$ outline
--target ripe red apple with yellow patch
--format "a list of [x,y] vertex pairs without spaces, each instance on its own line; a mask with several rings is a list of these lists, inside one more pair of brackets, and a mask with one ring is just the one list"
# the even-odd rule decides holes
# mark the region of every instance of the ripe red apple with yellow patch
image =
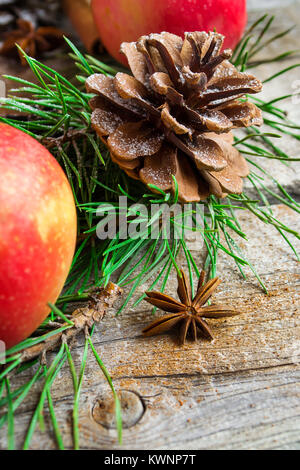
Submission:
[[48,302],[55,303],[63,287],[69,271],[75,248],[77,229],[76,209],[71,188],[63,171],[53,156],[37,141],[23,132],[0,122],[0,339],[10,348],[26,338],[39,326],[49,313]]
[[140,36],[165,31],[183,36],[184,32],[201,31],[216,31],[226,36],[224,48],[234,48],[237,44],[243,33],[247,20],[246,0],[117,0],[92,0],[92,10],[101,40],[111,55],[125,64],[126,60],[119,52],[121,42],[127,42],[136,41]]

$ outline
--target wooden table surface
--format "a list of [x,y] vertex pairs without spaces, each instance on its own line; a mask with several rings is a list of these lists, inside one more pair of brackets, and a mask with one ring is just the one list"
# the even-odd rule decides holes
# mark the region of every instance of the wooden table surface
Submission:
[[[277,232],[247,213],[241,213],[240,220],[243,229],[249,236],[249,243],[239,243],[268,287],[269,295],[264,294],[251,272],[246,281],[241,278],[231,259],[221,254],[217,273],[224,281],[212,300],[225,303],[241,311],[241,315],[230,319],[209,321],[215,335],[213,343],[203,340],[180,347],[173,336],[164,335],[151,338],[142,338],[141,331],[152,319],[151,310],[145,302],[136,309],[128,308],[117,318],[113,309],[97,328],[94,337],[94,343],[100,356],[112,375],[115,386],[122,396],[124,427],[123,446],[118,445],[114,427],[113,404],[109,388],[94,358],[90,353],[83,385],[80,408],[81,449],[300,449],[300,338],[299,315],[299,265],[290,249]],[[54,405],[66,448],[72,448],[71,419],[73,400],[71,375],[67,366],[59,374],[52,389]],[[17,447],[21,447],[42,385],[37,384],[30,395],[17,411],[15,422]],[[266,163],[299,201],[299,164],[294,164],[289,168],[273,160]],[[276,85],[267,85],[264,92],[269,98],[291,93],[294,81],[299,79],[299,68],[277,81]],[[48,413],[46,408],[46,431],[42,433],[38,428],[32,440],[32,449],[49,449],[56,448]],[[300,231],[300,217],[283,205],[273,205],[274,213],[296,230]],[[274,45],[270,46],[269,54],[298,48],[299,26],[296,31],[276,49]],[[293,157],[300,154],[299,143],[285,138],[281,144]],[[75,364],[79,368],[83,350],[83,339],[79,338],[72,352]],[[265,78],[280,69],[277,65],[259,67],[256,72],[260,78]],[[18,387],[32,376],[32,369],[13,379],[12,387]],[[292,118],[300,120],[299,110],[288,100],[284,105]],[[289,24],[297,18],[291,9],[280,18],[282,23]],[[168,292],[175,294],[177,281],[172,273],[168,285]],[[0,429],[0,449],[6,448],[6,429]],[[12,67],[0,62],[0,72]],[[295,246],[300,250],[300,243],[295,241]],[[199,254],[199,267],[203,260]],[[286,67],[293,62],[285,62]]]

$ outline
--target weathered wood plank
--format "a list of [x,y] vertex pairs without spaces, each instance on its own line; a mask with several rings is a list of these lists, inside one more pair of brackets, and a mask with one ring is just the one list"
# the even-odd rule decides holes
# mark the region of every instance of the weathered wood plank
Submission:
[[[224,280],[213,301],[224,301],[242,311],[241,316],[224,320],[210,320],[216,339],[212,342],[201,340],[197,343],[188,343],[182,348],[175,339],[166,335],[146,339],[141,336],[141,330],[152,318],[148,304],[142,305],[139,310],[126,309],[118,319],[111,313],[97,329],[94,340],[98,352],[110,371],[118,390],[133,391],[140,399],[125,401],[129,409],[126,420],[143,415],[134,426],[124,430],[124,448],[131,449],[200,449],[207,448],[234,449],[299,448],[300,410],[300,380],[299,269],[294,257],[277,233],[247,214],[241,217],[241,222],[250,236],[249,244],[244,249],[266,283],[270,294],[264,294],[251,275],[247,281],[242,280],[230,259],[220,256],[219,273]],[[81,446],[89,449],[118,448],[115,429],[107,429],[112,409],[111,395],[101,372],[90,354],[83,387],[80,412]],[[66,367],[59,375],[52,390],[55,407],[66,445],[72,447],[70,419],[72,407],[72,381]],[[16,417],[16,439],[20,447],[36,399],[39,385],[35,391],[21,407]],[[41,434],[38,430],[32,442],[32,448],[51,448],[55,446],[51,432]],[[300,220],[288,209],[278,205],[275,212],[287,223],[299,228]],[[82,339],[73,350],[73,357],[78,368],[82,354]],[[175,276],[171,275],[168,290],[174,294],[176,287]],[[32,372],[27,372],[14,380],[14,386],[20,384]],[[5,448],[5,435],[0,430],[0,447]],[[99,414],[98,397],[105,412]]]

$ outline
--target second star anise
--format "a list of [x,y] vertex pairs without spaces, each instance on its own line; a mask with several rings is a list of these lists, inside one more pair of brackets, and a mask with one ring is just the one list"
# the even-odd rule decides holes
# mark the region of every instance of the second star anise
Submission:
[[155,321],[143,330],[144,336],[149,336],[159,334],[167,331],[176,326],[180,326],[180,341],[184,344],[188,333],[190,332],[194,340],[197,341],[197,330],[205,337],[209,339],[213,339],[212,332],[204,318],[221,318],[234,316],[240,313],[231,309],[224,305],[214,305],[204,306],[222,281],[218,277],[210,280],[204,284],[205,272],[201,273],[198,284],[197,292],[194,298],[192,298],[190,286],[183,271],[181,270],[181,276],[178,275],[178,294],[180,301],[160,292],[146,292],[147,297],[145,300],[156,307],[167,312],[171,313]]
[[42,53],[50,51],[54,49],[63,43],[63,32],[57,28],[50,26],[41,26],[37,28],[29,21],[21,18],[17,20],[17,29],[11,31],[7,34],[6,38],[1,47],[0,52],[2,55],[9,56],[14,54],[19,55],[22,65],[26,65],[26,60],[21,51],[19,51],[16,45],[17,43],[30,57],[36,57],[41,55]]

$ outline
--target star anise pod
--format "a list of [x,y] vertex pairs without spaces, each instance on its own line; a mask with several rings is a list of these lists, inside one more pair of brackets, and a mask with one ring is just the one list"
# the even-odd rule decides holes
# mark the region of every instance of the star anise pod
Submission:
[[17,21],[17,29],[10,31],[7,36],[0,50],[0,54],[8,56],[18,54],[23,65],[27,63],[21,51],[19,51],[16,45],[17,43],[30,57],[39,57],[42,53],[50,51],[54,49],[63,43],[63,33],[60,29],[50,26],[41,26],[36,29],[32,23],[24,19],[19,18]]
[[193,339],[197,341],[197,330],[205,337],[209,339],[213,339],[212,332],[204,318],[220,318],[238,315],[240,313],[231,309],[224,305],[214,305],[204,306],[221,282],[218,277],[210,280],[204,284],[205,274],[203,270],[200,276],[196,295],[192,299],[190,286],[183,271],[181,270],[181,276],[178,275],[178,294],[180,301],[160,292],[146,292],[147,297],[145,300],[149,303],[160,309],[171,313],[156,320],[143,330],[144,335],[149,336],[159,334],[167,331],[176,326],[180,326],[180,340],[184,345],[188,332],[191,332]]
[[246,99],[245,95],[260,92],[262,83],[251,74],[239,72],[229,61],[233,51],[222,49],[224,38],[221,34],[200,32],[186,33],[184,38],[165,32],[142,37],[136,42],[121,44],[121,51],[126,55],[133,76],[120,72],[113,78],[100,74],[94,74],[86,80],[87,91],[99,95],[90,101],[92,111],[92,125],[109,149],[111,157],[128,175],[147,184],[152,184],[165,191],[174,191],[173,174],[179,186],[179,199],[183,202],[200,201],[212,194],[220,198],[229,193],[241,194],[243,186],[242,178],[247,176],[249,171],[246,161],[233,145],[232,129],[262,124],[261,110]]

